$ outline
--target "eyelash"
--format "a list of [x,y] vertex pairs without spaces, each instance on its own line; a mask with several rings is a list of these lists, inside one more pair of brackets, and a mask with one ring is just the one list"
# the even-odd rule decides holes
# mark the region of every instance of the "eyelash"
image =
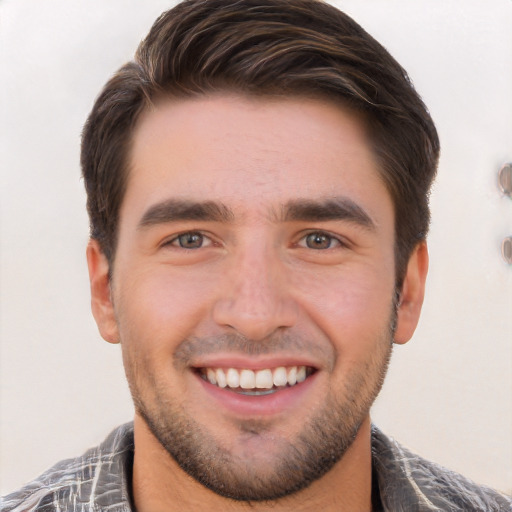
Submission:
[[[325,231],[318,230],[316,231],[311,231],[302,236],[297,244],[300,248],[301,247],[313,250],[327,250],[331,249],[347,247],[347,243],[343,241],[339,238]],[[307,245],[309,237],[317,237],[326,239],[328,242],[328,247],[310,247]],[[336,245],[333,247],[333,243]]]
[[[189,231],[178,234],[171,239],[166,241],[161,245],[165,246],[170,246],[182,249],[189,250],[194,250],[213,245],[211,238],[204,234],[199,231]],[[187,247],[183,246],[180,242],[184,237],[188,237],[189,239],[193,237],[200,237],[201,241],[200,245],[196,247]]]
[[[318,230],[308,232],[301,237],[295,246],[313,250],[328,250],[330,249],[347,247],[348,244],[337,237],[325,231]],[[213,240],[210,237],[199,231],[186,231],[175,236],[171,239],[166,241],[162,244],[163,247],[170,246],[187,250],[193,250],[208,247],[214,244]],[[312,247],[307,245],[309,237],[314,237],[323,238],[328,245],[325,247]],[[182,245],[184,237],[188,237],[190,242],[191,237],[196,237],[200,238],[200,245],[193,247],[187,247]]]

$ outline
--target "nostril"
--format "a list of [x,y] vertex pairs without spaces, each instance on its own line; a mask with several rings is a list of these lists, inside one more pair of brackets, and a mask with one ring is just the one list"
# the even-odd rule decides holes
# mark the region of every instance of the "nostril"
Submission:
[[240,298],[235,301],[231,300],[219,301],[214,305],[213,312],[213,319],[218,325],[236,332],[247,339],[258,341],[268,338],[281,329],[292,327],[296,322],[298,316],[297,309],[292,303],[278,302],[270,300],[264,304],[260,303],[248,303]]

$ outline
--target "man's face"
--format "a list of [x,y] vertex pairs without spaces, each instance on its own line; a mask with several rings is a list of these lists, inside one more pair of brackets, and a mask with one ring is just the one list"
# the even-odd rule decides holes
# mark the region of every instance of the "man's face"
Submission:
[[395,313],[394,296],[394,218],[392,201],[378,173],[364,130],[354,115],[330,103],[303,99],[275,100],[221,95],[163,102],[145,114],[135,130],[128,186],[120,213],[119,237],[111,286],[117,330],[110,338],[120,338],[126,371],[138,414],[143,417],[154,435],[185,471],[218,493],[240,499],[274,499],[304,487],[335,465],[353,440],[381,386],[390,354]]

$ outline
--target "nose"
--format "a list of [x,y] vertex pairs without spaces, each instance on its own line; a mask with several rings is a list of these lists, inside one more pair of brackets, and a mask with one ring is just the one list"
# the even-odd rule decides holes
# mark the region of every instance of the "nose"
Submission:
[[263,340],[277,331],[291,327],[295,324],[298,314],[298,307],[293,299],[288,274],[278,256],[267,251],[249,251],[239,257],[234,257],[230,269],[224,277],[224,285],[219,297],[214,306],[213,314],[214,320],[217,324],[234,330],[248,339],[258,341]]

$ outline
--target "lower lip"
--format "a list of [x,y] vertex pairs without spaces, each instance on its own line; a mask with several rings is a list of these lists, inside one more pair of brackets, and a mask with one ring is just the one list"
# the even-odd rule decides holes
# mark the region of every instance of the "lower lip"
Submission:
[[215,405],[219,405],[233,414],[246,417],[257,416],[268,416],[277,414],[285,411],[290,408],[297,407],[303,405],[306,395],[313,385],[316,380],[318,372],[316,372],[304,381],[291,387],[288,387],[267,395],[245,395],[232,391],[227,388],[223,388],[213,385],[196,374],[197,379],[205,392],[215,401]]

